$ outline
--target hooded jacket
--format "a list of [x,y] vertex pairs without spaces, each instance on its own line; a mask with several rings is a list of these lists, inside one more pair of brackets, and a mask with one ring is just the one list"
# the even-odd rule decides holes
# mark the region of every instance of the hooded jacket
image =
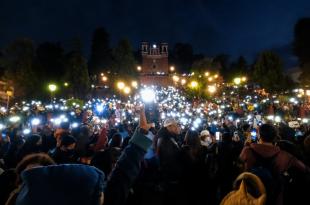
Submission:
[[255,164],[256,160],[254,155],[251,149],[252,149],[263,158],[269,158],[273,156],[277,155],[275,159],[275,169],[280,173],[286,171],[291,167],[293,167],[297,169],[302,172],[306,172],[307,168],[303,163],[293,156],[285,151],[280,150],[280,148],[276,146],[271,146],[263,144],[250,144],[250,146],[248,146],[244,147],[240,155],[240,159],[244,162],[245,162],[245,169],[248,170],[252,168]]
[[100,193],[104,192],[104,205],[119,205],[124,204],[128,195],[131,186],[138,175],[140,170],[140,163],[148,148],[152,145],[152,140],[145,136],[137,129],[132,138],[129,145],[125,149],[111,175],[107,182],[107,184],[104,188],[104,174],[96,168],[84,165],[77,165],[73,164],[69,165],[58,165],[34,168],[23,172],[22,177],[23,183],[16,201],[16,205],[87,205],[99,204]]
[[160,169],[164,179],[168,181],[176,181],[179,179],[181,172],[180,154],[181,152],[179,146],[175,140],[175,136],[168,131],[167,128],[163,128],[159,130],[158,135],[159,140],[158,141],[157,152],[159,159]]
[[99,170],[91,166],[73,164],[75,165],[58,165],[34,168],[27,171],[23,172],[21,176],[23,183],[21,190],[17,198],[16,203],[18,205],[34,205],[38,204],[53,205],[77,204],[84,205],[88,204],[95,205],[99,204],[100,195],[103,191],[104,174]]
[[[274,169],[278,174],[283,173],[291,168],[296,168],[294,169],[298,170],[303,173],[309,172],[309,168],[303,164],[303,163],[293,156],[285,151],[280,150],[280,148],[276,146],[272,146],[263,144],[250,144],[250,146],[248,146],[244,147],[240,155],[240,159],[245,163],[245,170],[249,170],[255,165],[256,161],[253,151],[257,154],[264,158],[270,158],[274,156],[275,156],[274,161]],[[282,189],[278,194],[276,199],[275,204],[279,205],[283,205],[284,193]]]

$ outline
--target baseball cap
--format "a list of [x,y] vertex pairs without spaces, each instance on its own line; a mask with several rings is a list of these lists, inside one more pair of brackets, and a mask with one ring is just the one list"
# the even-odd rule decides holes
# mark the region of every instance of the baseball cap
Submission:
[[203,130],[202,132],[201,130],[200,136],[206,136],[210,135],[210,132],[207,130]]
[[176,124],[177,126],[178,122],[174,119],[170,118],[171,119],[166,119],[164,122],[164,127],[167,127],[171,125]]

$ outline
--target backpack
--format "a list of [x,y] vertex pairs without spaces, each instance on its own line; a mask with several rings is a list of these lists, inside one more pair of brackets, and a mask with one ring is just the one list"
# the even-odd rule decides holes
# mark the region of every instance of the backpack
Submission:
[[252,167],[249,171],[259,177],[260,179],[263,183],[265,187],[267,193],[267,204],[276,204],[276,202],[278,198],[280,193],[283,193],[287,176],[287,172],[281,173],[277,172],[275,169],[275,160],[278,155],[278,153],[271,157],[267,158],[265,158],[258,154],[254,149],[250,148],[256,160],[255,164]]
[[235,190],[226,195],[222,200],[220,204],[221,205],[264,205],[266,201],[266,191],[264,186],[260,178],[253,174],[249,172],[244,172],[238,176],[234,183],[234,188]]

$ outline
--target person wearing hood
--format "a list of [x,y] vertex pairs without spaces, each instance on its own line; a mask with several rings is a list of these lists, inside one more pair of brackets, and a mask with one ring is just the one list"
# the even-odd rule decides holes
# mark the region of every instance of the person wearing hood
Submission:
[[47,166],[34,166],[29,169],[22,172],[21,177],[22,183],[20,191],[16,199],[16,205],[67,205],[121,205],[125,203],[132,185],[140,171],[140,165],[147,150],[151,145],[154,136],[148,131],[150,126],[147,122],[144,114],[141,114],[139,126],[136,130],[129,144],[125,149],[107,181],[106,186],[104,183],[105,174],[97,168],[86,165],[76,164],[55,165]]
[[76,153],[75,152],[76,142],[75,138],[70,135],[65,135],[61,137],[60,146],[55,148],[55,149],[50,152],[50,155],[54,160],[57,164],[61,164],[76,163],[77,161]]
[[180,147],[177,142],[180,134],[180,128],[177,122],[173,119],[166,119],[164,123],[164,127],[159,130],[158,132],[157,153],[159,161],[159,168],[161,176],[162,184],[165,194],[164,198],[165,204],[177,204],[177,200],[179,199],[180,191],[180,179],[182,172],[181,151]]
[[[257,160],[257,156],[261,156],[259,157],[265,159],[274,158],[273,163],[274,171],[279,174],[288,171],[291,167],[298,171],[302,173],[308,173],[309,175],[310,170],[307,166],[292,155],[287,152],[282,150],[278,147],[274,145],[275,140],[277,136],[277,132],[274,126],[268,124],[264,124],[259,127],[259,140],[257,144],[253,143],[248,146],[244,147],[240,155],[240,159],[244,162],[244,167],[246,171],[254,167]],[[280,191],[276,199],[276,204],[283,204],[283,192]]]
[[34,153],[38,153],[41,152],[42,144],[42,138],[41,136],[37,134],[34,134],[28,137],[27,138],[24,144],[17,154],[17,161],[20,162],[26,155]]
[[207,147],[212,143],[212,139],[210,135],[210,132],[208,130],[204,130],[200,133],[200,137],[201,145]]

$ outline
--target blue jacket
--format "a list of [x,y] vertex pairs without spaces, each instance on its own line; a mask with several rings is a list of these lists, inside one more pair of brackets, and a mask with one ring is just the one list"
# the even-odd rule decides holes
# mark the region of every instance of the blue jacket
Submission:
[[104,205],[119,205],[124,204],[132,184],[138,175],[140,170],[140,163],[144,156],[148,147],[152,145],[152,141],[146,137],[137,129],[129,144],[125,149],[111,175],[108,181],[105,190],[103,185],[104,179],[104,174],[94,167],[83,165],[59,165],[35,168],[22,172],[22,178],[23,182],[22,187],[16,201],[16,205],[81,205],[99,205],[99,197],[102,192],[104,192]]

